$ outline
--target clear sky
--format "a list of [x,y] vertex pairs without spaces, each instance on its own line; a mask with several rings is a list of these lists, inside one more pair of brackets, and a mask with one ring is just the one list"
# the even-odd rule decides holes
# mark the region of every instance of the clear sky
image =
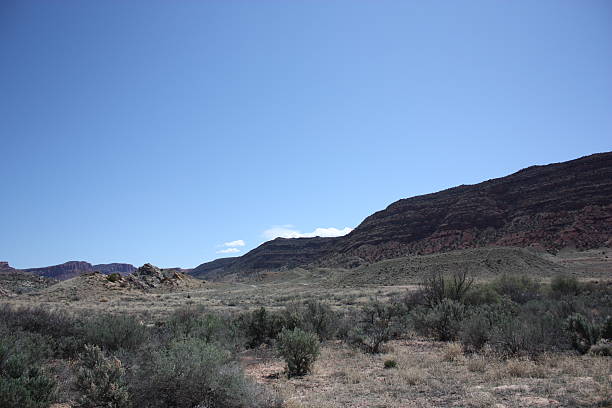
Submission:
[[362,1],[358,0],[80,1],[0,1],[0,258],[17,267],[43,266],[69,261],[151,263],[164,267],[192,267],[207,260],[245,252],[271,237],[341,233],[357,225],[368,215],[398,199],[502,176],[528,166],[568,160],[592,153],[612,150],[612,2],[605,0]]

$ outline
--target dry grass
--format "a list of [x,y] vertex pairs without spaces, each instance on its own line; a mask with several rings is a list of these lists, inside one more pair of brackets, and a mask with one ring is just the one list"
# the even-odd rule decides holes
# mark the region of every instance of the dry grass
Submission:
[[488,363],[487,359],[481,356],[476,355],[468,359],[466,365],[467,369],[471,372],[483,373],[487,370]]
[[[337,342],[323,344],[321,356],[312,375],[289,380],[285,378],[270,378],[268,374],[281,369],[282,363],[270,352],[252,364],[247,364],[246,371],[257,380],[283,392],[295,407],[399,407],[496,407],[515,407],[540,406],[605,406],[611,391],[612,358],[603,357],[562,355],[548,356],[537,362],[525,359],[513,359],[505,361],[489,355],[457,356],[457,346],[416,339],[391,342],[393,353],[377,355],[364,354]],[[383,362],[389,359],[397,360],[397,368],[385,370]],[[448,352],[453,359],[445,358]]]
[[442,360],[448,362],[452,362],[457,361],[463,358],[463,346],[459,343],[453,342],[449,343],[444,347]]

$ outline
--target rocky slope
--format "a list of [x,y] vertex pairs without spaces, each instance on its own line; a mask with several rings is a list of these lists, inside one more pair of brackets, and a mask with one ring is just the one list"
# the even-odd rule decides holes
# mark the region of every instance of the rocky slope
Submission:
[[57,282],[55,279],[40,276],[27,272],[12,268],[7,262],[0,262],[0,297],[6,297],[29,292],[49,287]]
[[158,288],[175,289],[187,289],[200,287],[203,283],[190,276],[177,271],[174,269],[161,269],[153,265],[147,263],[140,267],[132,273],[122,278],[121,281],[132,287],[139,289],[146,290]]
[[87,262],[81,261],[70,261],[65,263],[46,267],[25,269],[24,271],[32,273],[41,276],[62,280],[69,279],[84,273],[90,273],[96,271],[103,273],[103,274],[118,273],[125,275],[131,273],[137,269],[133,265],[121,263],[101,264],[93,265]]
[[534,247],[552,252],[565,248],[587,249],[612,246],[612,151],[565,162],[541,166],[533,166],[508,176],[490,180],[474,185],[464,185],[435,193],[400,200],[366,218],[351,234],[336,238],[277,239],[266,243],[242,256],[200,265],[193,270],[199,277],[220,276],[233,273],[248,274],[258,271],[310,264],[329,266],[354,266],[398,257],[438,253],[461,249],[495,246],[516,247]]

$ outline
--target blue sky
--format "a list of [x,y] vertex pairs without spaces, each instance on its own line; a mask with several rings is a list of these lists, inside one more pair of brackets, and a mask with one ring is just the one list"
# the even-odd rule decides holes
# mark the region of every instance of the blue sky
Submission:
[[34,267],[76,260],[190,267],[220,256],[217,252],[234,248],[238,256],[275,235],[329,233],[357,226],[365,217],[398,199],[502,176],[528,166],[568,160],[612,148],[612,1],[491,1],[322,1],[49,1],[5,0],[0,3],[0,177],[3,197],[0,203],[0,258],[17,267]]

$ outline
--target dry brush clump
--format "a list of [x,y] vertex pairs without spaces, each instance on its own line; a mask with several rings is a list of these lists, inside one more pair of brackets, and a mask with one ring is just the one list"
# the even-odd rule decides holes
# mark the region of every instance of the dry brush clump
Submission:
[[81,366],[78,371],[76,380],[75,387],[79,394],[78,402],[78,406],[82,408],[94,408],[98,407],[117,408],[129,408],[131,405],[131,398],[125,378],[126,372],[120,360],[115,357],[107,357],[98,346],[86,345],[79,358]]

